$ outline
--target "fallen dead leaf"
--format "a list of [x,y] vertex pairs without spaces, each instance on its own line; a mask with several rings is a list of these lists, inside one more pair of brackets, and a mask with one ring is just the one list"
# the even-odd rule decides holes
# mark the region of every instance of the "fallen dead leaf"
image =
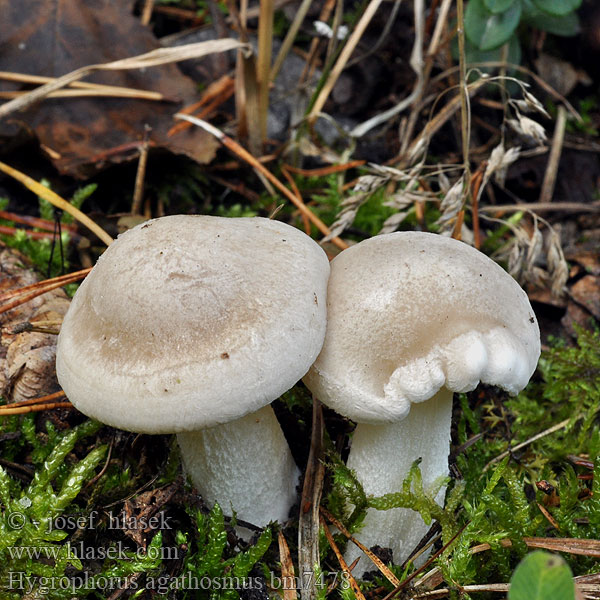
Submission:
[[[103,84],[156,91],[179,101],[174,103],[122,98],[50,98],[21,113],[14,114],[0,124],[0,136],[12,137],[22,129],[34,131],[43,146],[52,150],[47,154],[61,173],[77,177],[84,177],[107,162],[121,162],[137,155],[130,151],[110,151],[142,139],[145,123],[152,127],[152,144],[178,154],[184,154],[203,164],[212,160],[218,144],[211,136],[194,127],[167,139],[167,132],[173,124],[172,116],[182,104],[188,104],[198,99],[196,83],[182,74],[174,64],[150,68],[137,70],[95,73],[87,80]],[[156,38],[131,13],[133,1],[109,0],[23,0],[17,3],[6,0],[0,0],[4,26],[0,30],[0,40],[3,50],[0,56],[0,70],[52,77],[58,77],[83,66],[108,62],[142,54],[160,48]],[[3,80],[0,84],[1,91],[21,90],[23,85]]]
[[590,312],[597,320],[600,320],[600,276],[590,275],[586,275],[573,284],[570,289],[570,294],[572,298],[584,308]]

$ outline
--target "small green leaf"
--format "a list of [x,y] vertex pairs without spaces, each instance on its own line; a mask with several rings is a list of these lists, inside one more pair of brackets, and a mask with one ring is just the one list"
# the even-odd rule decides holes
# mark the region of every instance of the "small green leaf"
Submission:
[[508,596],[508,600],[545,600],[549,598],[556,600],[575,600],[575,589],[574,582],[570,568],[560,556],[542,551],[535,551],[525,557],[517,567],[513,575]]
[[506,11],[516,0],[484,0],[485,6],[491,13],[496,14],[502,13]]
[[563,36],[567,37],[576,35],[580,29],[578,15],[574,12],[570,12],[562,16],[556,16],[541,10],[534,4],[534,0],[522,0],[523,12],[523,21],[533,27],[546,31],[555,35]]
[[583,0],[532,0],[539,10],[545,13],[556,16],[563,16],[579,8]]
[[469,40],[481,50],[491,50],[505,43],[511,36],[519,24],[521,13],[521,2],[514,2],[504,13],[494,14],[485,7],[484,0],[470,0],[465,13],[465,32]]
[[[466,46],[467,67],[473,63],[498,62],[502,60],[502,54],[504,46],[495,49],[490,51],[482,51],[469,42]],[[508,48],[507,63],[516,65],[520,64],[522,55],[520,43],[516,34],[513,34],[508,41]],[[481,72],[489,72],[490,68],[478,67]]]

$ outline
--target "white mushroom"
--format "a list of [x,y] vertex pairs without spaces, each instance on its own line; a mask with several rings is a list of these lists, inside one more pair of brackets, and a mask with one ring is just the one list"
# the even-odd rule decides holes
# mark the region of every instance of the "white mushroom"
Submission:
[[[328,326],[323,350],[304,380],[309,389],[328,406],[357,422],[347,466],[354,469],[367,494],[377,496],[400,490],[412,464],[419,457],[425,487],[447,475],[453,392],[471,391],[481,382],[497,386],[513,394],[524,388],[535,369],[540,352],[539,328],[526,294],[505,271],[485,255],[463,243],[434,234],[403,232],[374,237],[345,250],[332,261],[328,293]],[[402,562],[428,529],[418,514],[407,509],[369,510],[359,539],[368,546],[376,545],[393,548],[395,562]],[[355,572],[361,574],[371,564],[363,557]],[[346,556],[349,562],[359,555],[352,547]]]
[[115,427],[143,433],[178,433],[183,461],[195,485],[208,503],[218,502],[227,515],[234,509],[240,519],[259,525],[286,518],[295,499],[298,471],[270,403],[300,380],[319,353],[325,333],[326,289],[329,267],[325,253],[312,239],[291,226],[265,218],[228,218],[177,215],[148,221],[123,234],[108,248],[78,290],[63,323],[58,341],[57,370],[59,381],[71,401],[83,413]]

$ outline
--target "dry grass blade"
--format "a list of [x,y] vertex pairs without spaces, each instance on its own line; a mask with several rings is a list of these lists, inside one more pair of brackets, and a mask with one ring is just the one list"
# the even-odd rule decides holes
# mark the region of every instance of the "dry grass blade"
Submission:
[[[585,556],[597,558],[600,557],[600,540],[572,538],[554,538],[526,537],[522,541],[530,548],[543,549],[552,551]],[[491,549],[489,544],[486,543],[471,547],[470,553],[475,554]],[[505,547],[513,546],[511,540],[504,539],[500,541],[500,544]]]
[[75,407],[68,401],[66,402],[60,402],[36,404],[28,406],[3,408],[0,412],[0,417],[4,416],[15,415],[28,414],[36,412],[40,412],[57,408],[66,408],[71,409]]
[[[523,538],[523,542],[530,548],[544,549],[556,552],[562,552],[593,557],[598,557],[600,552],[600,540],[591,540],[572,538]],[[415,583],[415,588],[423,586],[433,591],[423,592],[412,598],[434,598],[447,596],[449,592],[448,588],[432,589],[444,581],[439,567],[435,567]],[[468,550],[472,554],[476,554],[490,550],[491,546],[487,542],[472,547]],[[460,589],[466,592],[471,591],[485,591],[482,586],[466,586]],[[586,580],[582,577],[575,580],[581,579],[581,585],[597,586],[597,581],[591,580]],[[505,539],[500,541],[500,545],[507,548],[512,546],[512,541]],[[506,584],[489,584],[494,586],[498,586]],[[591,575],[588,577],[598,577],[598,575]],[[383,600],[389,600],[389,595]]]
[[[420,135],[413,140],[407,149],[399,168],[410,162],[423,150],[429,140],[455,113],[461,107],[461,97],[459,93],[449,101],[432,119],[428,120]],[[467,88],[469,96],[473,96],[476,93],[487,83],[487,79],[483,77],[478,80],[468,85]]]
[[106,245],[110,245],[113,241],[112,237],[93,221],[78,209],[54,192],[30,177],[4,163],[0,162],[0,170],[20,182],[31,191],[49,202],[54,206],[66,212],[99,237]]
[[0,328],[0,331],[9,335],[16,335],[22,333],[29,332],[42,333],[52,335],[58,335],[62,324],[62,319],[58,320],[36,320],[32,321],[28,320],[10,324],[10,325]]
[[90,271],[91,271],[91,267],[68,275],[46,280],[8,292],[0,295],[0,302],[12,298],[17,298],[12,302],[0,306],[0,314],[4,313],[34,298],[57,288],[84,278]]
[[285,167],[289,172],[309,177],[312,176],[319,177],[341,172],[364,165],[367,161],[363,160],[354,160],[342,164],[330,165],[330,166],[312,169],[303,169],[286,164]]
[[[314,576],[315,570],[319,565],[319,507],[323,486],[325,468],[322,460],[323,448],[323,418],[322,407],[319,401],[314,397],[313,402],[312,431],[310,449],[302,492],[299,520],[298,543],[298,562],[301,579],[301,594],[302,600],[314,600],[317,596],[316,580]],[[307,575],[309,579],[305,581]]]
[[271,81],[275,80],[284,61],[292,46],[299,29],[312,3],[312,0],[303,0],[296,12],[293,20],[284,39],[277,56],[271,69],[270,75]]
[[287,585],[287,582],[295,582],[295,571],[288,544],[282,532],[278,530],[278,538],[279,552],[281,567],[281,571],[283,586],[283,600],[297,600],[297,593],[295,585]]
[[381,4],[383,0],[371,0],[365,11],[360,19],[341,52],[324,85],[316,99],[309,115],[309,120],[314,120],[321,112],[334,86],[349,60],[352,53],[359,42],[365,30]]
[[[199,101],[183,108],[178,111],[184,114],[192,114],[196,111],[202,109],[196,116],[200,118],[205,118],[214,110],[234,94],[234,82],[229,75],[225,75],[210,84],[203,93]],[[192,127],[192,124],[186,121],[179,121],[168,130],[168,137]]]
[[[0,218],[6,220],[38,228],[50,232],[54,232],[55,226],[54,222],[39,218],[26,215],[21,215],[10,212],[0,210]],[[76,235],[77,229],[75,225],[62,223],[61,226],[62,230],[68,232],[71,236]]]
[[557,522],[546,508],[538,502],[536,503],[540,511],[554,529],[559,530],[560,528],[559,524]]
[[[319,230],[322,234],[326,236],[330,234],[329,228],[301,201],[287,188],[251,154],[236,142],[218,129],[205,121],[195,118],[191,116],[178,113],[175,118],[186,120],[202,128],[212,134],[226,147],[249,164],[267,179],[295,205]],[[346,249],[348,246],[341,238],[334,237],[331,241],[342,250]]]
[[[470,181],[470,167],[469,158],[470,136],[471,125],[470,120],[470,116],[469,95],[467,85],[466,57],[465,44],[463,0],[457,0],[458,41],[459,53],[460,103],[461,109],[461,140],[463,159],[463,166],[467,181]],[[467,195],[464,200],[464,204],[468,203],[470,191],[470,189],[466,188]]]
[[[75,81],[68,85],[70,88],[94,91],[100,93],[104,92],[107,95],[112,95],[118,97],[131,97],[159,101],[172,100],[158,92],[146,90],[86,82]],[[54,82],[57,78],[42,76],[0,71],[0,79],[24,83],[43,84]],[[28,92],[19,92],[20,95]]]
[[41,86],[25,95],[11,101],[0,107],[0,119],[18,110],[22,110],[43,99],[51,93],[87,76],[95,71],[110,70],[126,70],[147,68],[204,56],[210,54],[241,48],[250,51],[250,47],[233,39],[228,38],[217,40],[213,40],[169,48],[160,48],[144,54],[112,62],[86,66],[67,74]]
[[0,406],[0,413],[10,408],[17,408],[46,403],[47,402],[52,402],[55,400],[65,397],[65,392],[61,390],[61,391],[41,397],[35,398]]
[[[394,598],[431,565],[462,533],[466,528],[468,524],[467,522],[452,538],[452,539],[448,542],[440,549],[427,559],[425,563],[410,575],[382,599],[384,600],[391,600]],[[438,575],[439,573],[439,569],[437,566],[432,572],[425,575],[418,581],[423,581],[423,579],[428,578],[431,574]],[[439,579],[440,583],[444,579]],[[415,582],[415,586],[419,583]]]
[[567,419],[539,433],[525,441],[512,447],[494,458],[483,468],[482,473],[484,473],[494,464],[500,461],[513,452],[517,451],[544,437],[562,429],[568,425],[571,421],[571,419]]
[[[480,585],[476,584],[463,586],[460,587],[460,591],[467,594],[475,592],[479,592],[483,593],[486,592],[507,593],[510,588],[510,584],[501,583],[499,584],[490,584]],[[438,589],[418,594],[412,597],[414,600],[423,599],[431,599],[442,598],[450,595],[451,591],[448,587]]]
[[1,415],[7,415],[26,414],[36,412],[40,412],[57,408],[61,408],[74,409],[74,406],[71,402],[67,401],[66,402],[48,403],[26,407],[18,408],[2,411]]
[[[67,89],[65,90],[58,90],[50,93],[45,97],[50,98],[69,98],[92,97],[126,98],[159,101],[167,100],[164,96],[151,92],[131,90],[125,92],[119,91],[113,91],[100,89],[96,90],[83,90]],[[30,92],[23,91],[13,91],[11,92],[0,92],[0,98],[9,100],[22,98]],[[172,99],[167,99],[170,101],[175,101]]]
[[[67,283],[71,283],[80,279],[82,279],[90,272],[91,268],[87,268],[82,270],[42,281],[16,289],[5,292],[0,295],[0,302],[19,296],[38,289],[56,284],[64,285]],[[50,289],[54,289],[54,287],[50,287]]]
[[149,25],[154,7],[155,0],[145,0],[143,9],[140,21],[145,26]]
[[372,561],[391,584],[398,587],[401,583],[391,570],[368,548],[358,540],[353,537],[339,520],[334,517],[331,513],[322,507],[321,507],[320,511],[325,518],[338,528],[340,532],[359,548]]
[[[420,114],[421,102],[429,81],[435,58],[438,52],[443,33],[446,29],[448,25],[448,16],[453,0],[442,0],[438,13],[436,24],[425,56],[420,93],[414,102],[411,113],[408,119],[401,148],[401,154],[404,154],[411,139]],[[430,9],[430,18],[436,13],[432,6]]]
[[414,0],[415,38],[410,60],[410,64],[416,75],[417,79],[413,90],[410,95],[395,106],[384,112],[355,127],[350,134],[356,137],[361,137],[373,128],[400,113],[422,96],[425,81],[423,65],[423,39],[424,17],[424,5],[423,0]]
[[528,211],[532,213],[543,212],[566,211],[572,212],[593,213],[600,212],[600,202],[591,203],[571,202],[552,202],[550,203],[529,203],[506,205],[500,205],[480,207],[478,212],[495,213],[502,213],[506,211],[512,212],[521,211]]
[[14,235],[19,231],[23,232],[24,231],[26,232],[27,236],[33,239],[53,239],[56,235],[52,232],[44,231],[42,232],[19,228],[0,225],[0,234],[8,235],[10,236]]
[[328,541],[338,560],[341,568],[345,576],[347,576],[352,589],[354,592],[357,600],[366,600],[362,592],[337,546],[333,537],[324,519],[321,516],[321,525],[323,528]]

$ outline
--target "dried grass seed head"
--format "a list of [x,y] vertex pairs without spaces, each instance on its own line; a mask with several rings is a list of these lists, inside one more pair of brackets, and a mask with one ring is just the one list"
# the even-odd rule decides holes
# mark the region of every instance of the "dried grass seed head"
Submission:
[[63,323],[58,342],[57,376],[68,397],[84,414],[121,429],[150,433],[164,433],[190,431],[223,423],[256,411],[279,396],[303,376],[320,351],[325,331],[326,289],[329,267],[325,253],[312,239],[293,227],[270,219],[176,215],[148,221],[121,235],[103,254],[76,294]]
[[358,422],[385,423],[403,419],[410,410],[411,403],[426,401],[443,387],[460,392],[472,390],[481,382],[498,386],[514,394],[526,385],[536,366],[540,351],[539,328],[526,294],[509,274],[485,255],[461,242],[438,235],[415,232],[401,232],[373,237],[346,250],[332,260],[328,294],[328,327],[323,349],[304,380],[309,389],[332,408]]

